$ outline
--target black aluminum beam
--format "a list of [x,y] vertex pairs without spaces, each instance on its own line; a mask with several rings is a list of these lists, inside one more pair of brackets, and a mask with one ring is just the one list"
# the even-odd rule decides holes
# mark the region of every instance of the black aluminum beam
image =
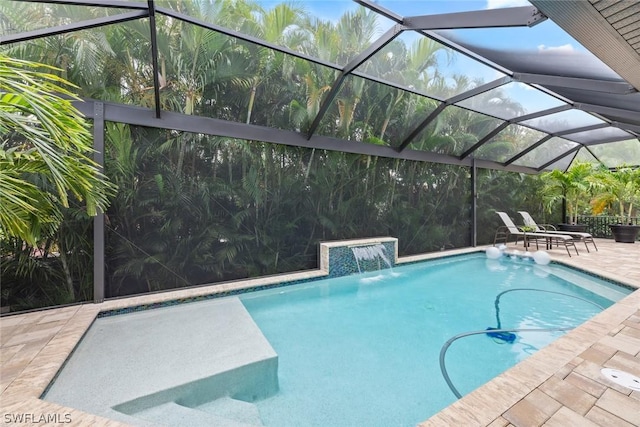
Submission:
[[[584,131],[607,127],[607,123],[594,125],[581,128],[573,129],[556,133],[551,133],[542,129],[539,129],[533,126],[521,124],[519,123],[534,118],[535,118],[568,110],[574,108],[570,105],[564,105],[537,112],[532,113],[525,115],[507,119],[474,109],[462,106],[456,105],[456,107],[463,109],[491,118],[506,122],[509,124],[515,124],[545,133],[549,133],[553,136],[561,135],[569,133],[574,133],[580,131]],[[449,104],[446,99],[444,102],[448,107]]]
[[580,144],[549,161],[538,168],[537,169],[538,173],[539,172],[543,170],[550,165],[560,160],[574,152],[577,152],[580,148],[584,147]]
[[480,147],[490,140],[507,127],[510,123],[506,121],[502,123],[492,131],[479,141],[459,156],[460,159],[463,159],[467,157]]
[[31,3],[39,3],[63,5],[96,7],[95,6],[112,8],[135,9],[147,9],[147,4],[143,2],[132,2],[124,0],[83,0],[85,1],[77,0],[30,0]]
[[537,8],[530,6],[493,9],[462,12],[405,17],[403,23],[408,29],[417,30],[467,29],[476,28],[490,28],[532,26],[535,25],[547,19]]
[[135,20],[147,17],[149,13],[145,10],[131,12],[88,20],[83,21],[71,24],[47,28],[15,34],[3,35],[0,39],[0,45],[4,45],[12,43],[17,43],[55,35],[63,34],[76,31],[90,29],[113,24]]
[[477,183],[477,179],[478,173],[477,168],[476,159],[472,159],[472,163],[470,172],[471,186],[471,246],[476,248],[477,244],[477,204],[478,198]]
[[422,34],[444,45],[445,46],[463,54],[491,68],[508,75],[512,75],[512,71],[496,63],[490,61],[478,54],[466,48],[461,46],[438,33],[434,31],[418,31]]
[[441,113],[444,108],[448,106],[501,86],[510,82],[511,78],[508,76],[504,76],[493,81],[482,85],[452,97],[445,100],[418,125],[401,143],[397,148],[398,151],[401,151],[407,147],[415,137],[437,117]]
[[619,82],[582,78],[567,77],[552,75],[547,75],[524,73],[517,72],[513,74],[513,79],[520,82],[532,84],[538,84],[546,86],[554,86],[558,87],[579,89],[589,91],[619,94],[629,94],[637,92],[633,86],[626,82]]
[[513,165],[505,166],[501,163],[493,161],[474,158],[477,168],[500,170],[511,172],[524,173],[528,174],[538,173],[538,170],[534,168],[522,166]]
[[612,126],[623,130],[630,131],[636,133],[640,133],[640,125],[632,125],[634,124],[615,122],[615,121],[611,123]]
[[[201,116],[186,115],[174,112],[164,111],[160,119],[156,118],[153,110],[124,104],[105,103],[104,116],[106,121],[154,128],[167,129],[254,141],[258,141],[286,145],[384,157],[447,164],[470,167],[473,159],[463,159],[453,156],[416,150],[405,150],[400,154],[392,147],[315,135],[310,140],[302,133],[237,122],[233,122]],[[532,168],[512,165],[507,167],[497,162],[476,159],[478,167],[523,173],[534,174],[538,172]],[[88,118],[94,118],[94,100],[86,101],[74,101],[73,104]]]
[[574,107],[581,110],[594,113],[601,114],[606,116],[610,115],[620,119],[628,120],[631,122],[637,122],[640,118],[640,110],[632,110],[610,107],[599,105],[583,103],[575,103]]
[[[512,71],[488,60],[480,55],[453,42],[442,35],[432,31],[426,31],[418,30],[419,33],[436,41],[483,64],[503,73],[508,75],[512,75]],[[357,3],[397,23],[403,23],[404,18],[397,14],[382,7],[377,3],[371,0],[353,0]],[[541,88],[546,93],[550,92],[547,89]],[[438,98],[431,96],[431,98]]]
[[525,156],[552,138],[553,138],[553,135],[546,135],[534,144],[529,146],[520,152],[503,163],[506,167],[507,166],[519,159]]
[[444,109],[447,105],[446,103],[442,103],[437,106],[435,110],[430,113],[401,143],[396,149],[399,152],[403,151],[420,132],[432,122]]
[[[453,42],[442,35],[432,31],[426,31],[420,30],[419,33],[432,39],[479,62],[490,67],[506,74],[512,74],[511,70],[489,61],[480,55]],[[377,3],[371,0],[353,0],[357,3],[397,23],[403,23],[404,17],[397,14],[382,7]]]
[[433,95],[426,94],[415,89],[393,82],[373,76],[355,70],[350,74],[373,82],[374,82],[394,88],[405,91],[409,93],[432,99],[441,102],[445,102],[446,99]]
[[158,64],[158,50],[157,37],[155,13],[155,7],[154,0],[148,0],[149,22],[152,62],[153,76],[154,98],[156,117],[161,118],[160,84],[159,77],[160,72]]
[[512,157],[503,163],[506,167],[516,161],[543,144],[553,137],[553,135],[547,135],[541,139]]
[[569,104],[573,105],[574,101],[571,99],[554,92],[544,86],[537,84],[529,84],[533,87],[550,96],[568,104]]
[[396,24],[384,33],[364,50],[349,62],[342,70],[343,74],[349,74],[359,66],[383,48],[401,34],[405,29],[402,25]]
[[553,133],[554,136],[561,136],[568,135],[576,133],[584,132],[603,128],[611,126],[607,123],[599,123],[601,124],[596,124],[582,127],[569,129]]
[[[93,238],[94,242],[93,249],[93,299],[95,303],[99,303],[103,302],[105,294],[105,238],[104,227],[105,223],[104,212],[98,211],[93,220]],[[104,103],[96,101],[93,105],[93,138],[94,160],[98,165],[100,172],[104,172],[105,123],[104,116]]]
[[618,137],[612,137],[604,138],[599,140],[586,142],[573,139],[572,140],[570,136],[565,136],[565,139],[578,143],[584,146],[598,145],[603,144],[615,142],[625,141],[634,138],[616,136]]
[[451,105],[480,94],[504,85],[509,83],[513,80],[508,76],[504,76],[502,77],[487,83],[481,85],[467,91],[461,93],[450,98],[445,101],[447,105]]
[[561,112],[572,109],[572,105],[567,104],[559,106],[548,109],[536,112],[521,116],[516,117],[510,120],[513,123],[518,123],[532,119],[541,117]]
[[397,37],[404,29],[401,25],[397,24],[388,30],[366,49],[350,61],[342,69],[340,74],[333,83],[331,88],[320,105],[319,110],[307,133],[309,139],[314,134],[321,122],[321,121],[333,102],[334,99],[337,95],[346,76],[356,69],[360,65]]
[[403,17],[379,5],[379,3],[371,0],[352,0],[356,3],[360,4],[360,5],[369,9],[397,23],[402,23]]
[[318,112],[315,117],[312,123],[307,131],[307,139],[311,138],[317,129],[320,124],[322,119],[330,107],[333,101],[339,92],[343,82],[347,74],[341,73],[338,77],[333,83],[331,88],[328,92],[319,108]]
[[602,162],[598,156],[588,147],[590,146],[586,146],[584,147],[598,162],[599,163],[606,166],[604,162]]

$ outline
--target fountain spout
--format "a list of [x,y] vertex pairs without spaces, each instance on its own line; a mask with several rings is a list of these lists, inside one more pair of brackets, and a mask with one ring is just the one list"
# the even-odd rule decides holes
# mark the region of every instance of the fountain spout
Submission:
[[382,260],[386,266],[386,268],[393,268],[386,254],[386,249],[384,245],[380,243],[371,244],[358,246],[352,246],[351,248],[358,267],[358,272],[362,273],[362,267],[373,263],[375,267],[377,260],[377,270],[380,270],[382,266],[380,261]]

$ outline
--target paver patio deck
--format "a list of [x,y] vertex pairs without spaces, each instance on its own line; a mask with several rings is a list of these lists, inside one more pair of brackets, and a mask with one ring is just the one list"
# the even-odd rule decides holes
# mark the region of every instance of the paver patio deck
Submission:
[[[604,378],[599,371],[603,367],[615,368],[640,376],[640,291],[636,291],[595,317],[424,422],[422,426],[640,426],[640,393],[617,385]],[[1,317],[0,322],[0,424],[5,425],[79,425],[116,426],[120,423],[41,400],[40,396],[100,311],[193,296],[274,282],[276,278],[267,278],[108,301],[100,304],[87,304]],[[549,251],[553,259],[640,289],[640,243],[622,244],[597,238],[598,251],[589,253],[579,247],[580,255],[570,257],[561,249]],[[322,272],[311,271],[295,274],[296,278],[320,276]],[[431,258],[442,254],[431,254],[423,258]],[[445,252],[466,252],[474,249]]]

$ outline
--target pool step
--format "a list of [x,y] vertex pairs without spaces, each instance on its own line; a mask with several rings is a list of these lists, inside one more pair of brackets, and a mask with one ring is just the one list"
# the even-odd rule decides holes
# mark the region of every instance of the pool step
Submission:
[[252,402],[275,395],[278,390],[278,356],[237,296],[197,302],[97,319],[48,391],[45,400],[99,414],[109,413],[110,417],[128,423],[129,417],[169,402],[179,402],[183,407],[194,408],[214,399],[232,396]]
[[[193,408],[186,407],[174,402],[168,402],[163,404],[149,408],[143,411],[136,413],[135,417],[151,422],[158,426],[187,427],[251,427],[264,426],[257,415],[259,424],[243,422],[241,418],[227,418],[222,413],[219,415]],[[246,404],[253,406],[257,410],[254,405]],[[249,417],[244,418],[249,420]]]
[[241,423],[253,426],[263,426],[258,408],[253,404],[248,402],[227,397],[223,397],[204,404],[197,407],[195,409],[228,419],[235,420]]

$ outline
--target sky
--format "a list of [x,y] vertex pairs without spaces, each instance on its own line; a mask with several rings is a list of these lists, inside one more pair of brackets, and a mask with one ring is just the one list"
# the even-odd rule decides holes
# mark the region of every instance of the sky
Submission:
[[[568,60],[579,64],[584,62],[584,55],[593,56],[595,64],[587,64],[599,69],[601,63],[575,40],[553,22],[548,19],[532,27],[495,28],[483,29],[452,30],[444,33],[447,37],[459,42],[466,42],[476,46],[504,51],[515,50],[520,51],[524,50],[531,54],[535,60],[549,61],[559,59],[548,53],[558,51],[571,54]],[[412,16],[449,13],[532,5],[526,0],[376,0],[378,5],[401,16]],[[351,0],[292,0],[294,4],[301,5],[312,15],[325,20],[337,20],[344,12],[359,9],[360,5]],[[445,74],[465,74],[488,82],[502,76],[498,71],[469,59],[462,55],[458,55],[458,59],[447,67]],[[528,110],[535,111],[548,107],[550,101],[526,84],[510,85],[509,92],[515,99],[526,100],[523,104],[530,104]],[[379,20],[380,34],[396,23],[381,16]],[[419,35],[414,32],[405,32],[399,37],[409,43]],[[259,2],[267,9],[286,0],[263,0]],[[547,53],[541,59],[536,59],[540,53]]]
[[[480,30],[466,30],[469,37],[482,44],[500,47],[509,47],[516,43],[518,48],[545,49],[569,49],[578,50],[583,49],[576,41],[554,24],[549,22],[545,22],[532,28]],[[402,16],[410,16],[447,13],[522,6],[530,6],[528,0],[385,0],[379,0],[375,3]],[[337,20],[346,10],[354,10],[361,6],[350,0],[313,0],[297,1],[293,0],[295,4],[304,6],[307,11],[319,18],[331,20]],[[264,7],[269,8],[282,2],[274,0],[264,0],[260,2]],[[381,22],[386,22],[382,31],[392,26],[394,22],[382,18]]]

